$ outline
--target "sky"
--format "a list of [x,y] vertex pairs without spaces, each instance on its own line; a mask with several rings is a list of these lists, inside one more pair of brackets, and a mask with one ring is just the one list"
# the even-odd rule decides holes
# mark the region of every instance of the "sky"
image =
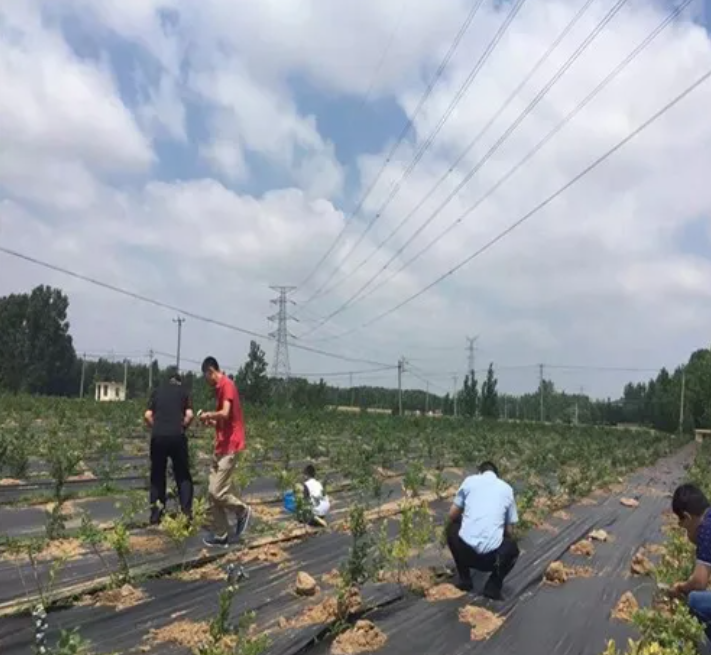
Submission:
[[244,362],[254,332],[272,364],[275,285],[289,285],[291,373],[325,376],[337,384],[379,384],[396,386],[398,358],[405,357],[404,385],[445,393],[467,370],[466,336],[476,336],[475,367],[496,364],[501,391],[517,393],[535,388],[541,370],[563,390],[616,397],[627,380],[644,380],[661,366],[674,367],[711,341],[711,117],[711,80],[699,84],[647,125],[648,121],[711,70],[711,1],[696,0],[677,16],[666,0],[448,0],[261,0],[125,0],[118,2],[28,0],[0,6],[0,247],[169,305],[169,310],[0,252],[0,295],[28,291],[38,283],[59,286],[69,295],[71,330],[78,351],[146,361],[151,348],[166,365],[176,349],[176,316],[183,311],[182,351],[185,368],[212,354],[229,370]]

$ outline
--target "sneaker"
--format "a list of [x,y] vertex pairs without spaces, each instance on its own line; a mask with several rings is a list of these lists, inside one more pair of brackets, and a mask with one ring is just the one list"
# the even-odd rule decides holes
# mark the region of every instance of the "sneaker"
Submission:
[[223,537],[218,537],[212,533],[203,539],[204,544],[209,547],[220,547],[225,548],[229,545],[228,540],[228,536],[226,535]]
[[502,590],[502,586],[499,582],[488,580],[484,587],[483,594],[485,598],[496,601],[500,601],[503,600]]
[[457,589],[466,593],[473,591],[473,582],[470,580],[459,580],[455,586]]
[[238,540],[246,531],[248,527],[251,516],[251,507],[247,506],[246,509],[238,519],[235,528],[235,536]]
[[312,524],[316,527],[326,528],[327,527],[327,523],[326,522],[323,518],[318,516],[314,516],[312,520]]

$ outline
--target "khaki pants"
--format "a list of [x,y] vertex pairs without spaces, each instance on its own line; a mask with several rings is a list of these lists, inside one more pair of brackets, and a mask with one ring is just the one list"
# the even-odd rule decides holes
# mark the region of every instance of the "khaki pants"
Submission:
[[210,520],[213,533],[216,537],[221,538],[227,535],[229,530],[229,524],[227,516],[228,511],[234,512],[239,519],[247,509],[247,505],[233,494],[232,477],[237,462],[238,454],[214,455],[209,478],[208,499]]

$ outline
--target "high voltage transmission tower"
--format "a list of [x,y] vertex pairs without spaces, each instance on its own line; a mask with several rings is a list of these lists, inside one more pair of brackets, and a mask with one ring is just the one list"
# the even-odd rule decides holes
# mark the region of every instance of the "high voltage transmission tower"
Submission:
[[288,330],[288,321],[297,319],[288,313],[288,303],[295,304],[287,295],[296,288],[292,286],[270,286],[271,289],[279,293],[278,297],[271,300],[271,303],[277,305],[277,312],[267,318],[271,322],[276,322],[278,328],[268,335],[276,340],[275,352],[273,364],[273,377],[281,382],[287,389],[290,376],[290,364],[288,348],[288,338],[296,338]]

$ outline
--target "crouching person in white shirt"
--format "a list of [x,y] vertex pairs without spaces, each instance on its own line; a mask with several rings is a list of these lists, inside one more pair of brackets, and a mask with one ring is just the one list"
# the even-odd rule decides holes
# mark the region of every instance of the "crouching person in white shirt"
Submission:
[[315,467],[310,464],[305,467],[303,473],[305,480],[303,484],[303,491],[305,503],[304,514],[303,521],[315,527],[326,527],[326,523],[325,519],[330,509],[330,501],[324,490],[322,483],[317,481]]

